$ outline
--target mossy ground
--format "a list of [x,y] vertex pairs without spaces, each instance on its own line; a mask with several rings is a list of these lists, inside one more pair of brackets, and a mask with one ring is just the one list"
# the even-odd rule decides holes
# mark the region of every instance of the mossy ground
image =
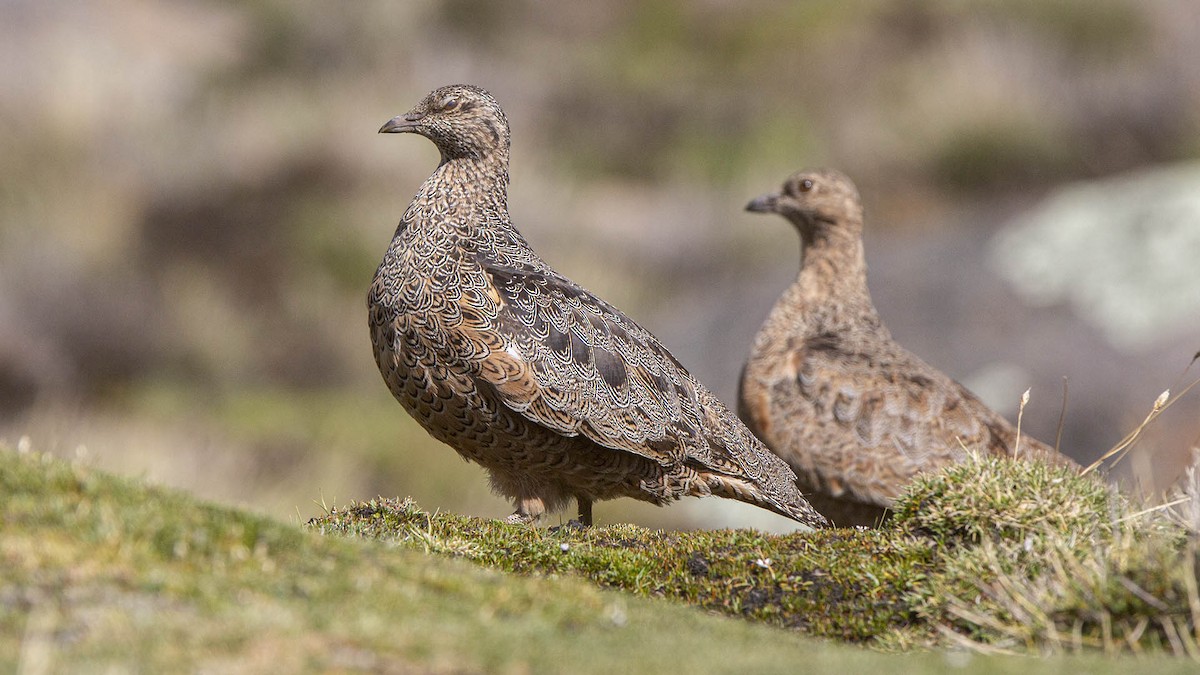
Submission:
[[889,649],[958,644],[980,649],[1049,653],[1099,648],[1111,652],[1164,652],[1200,658],[1200,601],[1195,565],[1197,523],[1170,518],[1171,510],[1139,511],[1097,477],[1037,463],[977,458],[916,481],[899,501],[896,516],[880,529],[835,529],[775,536],[744,530],[665,532],[630,526],[535,529],[450,514],[428,514],[409,501],[378,499],[333,511],[308,523],[321,531],[391,541],[430,552],[466,558],[495,569],[538,575],[577,574],[604,586],[669,599],[818,636]]
[[911,625],[914,617],[901,597],[922,578],[930,562],[931,548],[889,531],[836,529],[787,535],[770,535],[751,530],[668,532],[627,525],[587,528],[572,526],[540,529],[451,514],[428,514],[408,500],[378,499],[337,510],[308,524],[321,532],[392,541],[431,552],[462,557],[496,569],[527,574],[548,575],[577,574],[601,585],[651,597],[663,597],[725,614],[759,620],[822,637],[865,643]]
[[[884,654],[839,643],[850,641],[895,649],[938,641],[947,629],[971,638],[947,597],[925,591],[959,559],[950,551],[983,549],[936,538],[904,524],[877,531],[838,530],[776,537],[748,531],[660,532],[634,527],[532,529],[456,515],[424,513],[411,503],[381,500],[331,512],[305,529],[39,455],[0,450],[0,670],[26,672],[73,670],[270,672],[319,671],[586,672],[681,670],[795,671],[801,663],[809,672],[949,672],[970,660],[972,672],[1128,672],[1128,662],[1091,655],[1017,660],[957,652]],[[1139,579],[1151,625],[1141,632],[1166,635],[1154,617],[1191,597]],[[1138,668],[1184,672],[1195,665],[1184,659],[1140,657]],[[1187,551],[1189,539],[1177,528],[1150,551]],[[1170,652],[1170,639],[1144,643],[1151,652]],[[354,534],[354,538],[321,536],[321,531]],[[1178,556],[1163,569],[1178,570]],[[969,606],[986,613],[986,603]]]

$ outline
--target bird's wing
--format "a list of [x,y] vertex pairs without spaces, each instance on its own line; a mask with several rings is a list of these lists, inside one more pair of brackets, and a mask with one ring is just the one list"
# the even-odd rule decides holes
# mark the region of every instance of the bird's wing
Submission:
[[822,399],[834,422],[853,431],[865,447],[888,447],[910,455],[922,455],[931,460],[940,460],[961,455],[964,447],[988,450],[997,436],[990,414],[981,414],[982,403],[960,385],[912,358],[877,360],[870,355],[839,353],[835,358],[818,352],[807,359],[813,370],[829,371],[834,385],[821,391],[817,378],[804,377],[802,385]]
[[[465,315],[464,327],[490,334],[497,343],[481,362],[481,376],[493,385],[507,406],[537,423],[569,435],[580,434],[602,446],[636,453],[664,465],[687,463],[729,475],[757,479],[764,475],[764,463],[773,464],[765,473],[791,473],[781,461],[775,466],[768,452],[757,452],[750,434],[715,397],[691,377],[683,366],[646,330],[616,308],[551,270],[518,264],[504,266],[481,261],[488,297],[496,306],[473,318]],[[464,296],[463,303],[477,302]]]
[[1011,427],[965,388],[893,343],[859,348],[830,334],[810,338],[793,348],[785,366],[768,388],[772,446],[793,455],[794,462],[822,483],[871,503],[887,504],[915,474],[961,460],[970,449],[985,453],[1008,453],[1006,445],[1011,439]]

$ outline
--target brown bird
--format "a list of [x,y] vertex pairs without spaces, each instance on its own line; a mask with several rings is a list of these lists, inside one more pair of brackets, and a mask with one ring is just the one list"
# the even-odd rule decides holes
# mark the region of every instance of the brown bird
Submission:
[[855,185],[842,173],[825,169],[798,172],[787,179],[781,192],[763,195],[746,205],[748,211],[781,214],[797,228],[802,240],[802,262],[798,278],[778,300],[756,337],[740,381],[739,414],[751,429],[798,473],[800,487],[821,512],[838,525],[874,525],[884,518],[895,499],[915,475],[964,459],[969,451],[998,455],[1018,455],[1076,467],[1073,461],[1040,442],[1022,434],[1018,445],[1016,429],[967,389],[894,342],[879,316],[868,292],[863,247],[863,210]]
[[510,132],[505,114],[492,96],[476,86],[456,85],[433,90],[414,109],[385,123],[380,133],[416,133],[431,139],[441,152],[441,163],[420,188],[404,214],[367,297],[371,338],[381,375],[398,401],[431,435],[489,471],[493,488],[516,504],[509,521],[528,523],[576,498],[582,524],[590,524],[593,501],[627,496],[660,505],[681,497],[715,495],[752,503],[814,528],[827,523],[798,492],[792,470],[772,453],[647,331],[616,308],[556,272],[535,253],[511,223],[507,203]]

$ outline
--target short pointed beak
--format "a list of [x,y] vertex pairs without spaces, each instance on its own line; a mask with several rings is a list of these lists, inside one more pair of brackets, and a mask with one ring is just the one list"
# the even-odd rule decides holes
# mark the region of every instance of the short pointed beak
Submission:
[[416,122],[419,121],[420,117],[411,113],[406,114],[394,117],[383,125],[377,133],[398,133],[413,132],[417,126]]
[[745,210],[758,213],[775,212],[779,195],[776,193],[768,193],[755,198],[746,205]]

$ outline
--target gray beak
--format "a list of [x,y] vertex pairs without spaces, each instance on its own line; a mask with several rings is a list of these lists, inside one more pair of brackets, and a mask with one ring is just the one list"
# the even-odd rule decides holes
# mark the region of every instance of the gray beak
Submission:
[[417,122],[421,119],[422,115],[415,114],[410,112],[393,118],[387,122],[379,129],[378,133],[400,133],[413,132],[417,127]]
[[745,210],[752,212],[760,213],[775,212],[779,195],[776,193],[768,193],[755,198],[746,205]]

